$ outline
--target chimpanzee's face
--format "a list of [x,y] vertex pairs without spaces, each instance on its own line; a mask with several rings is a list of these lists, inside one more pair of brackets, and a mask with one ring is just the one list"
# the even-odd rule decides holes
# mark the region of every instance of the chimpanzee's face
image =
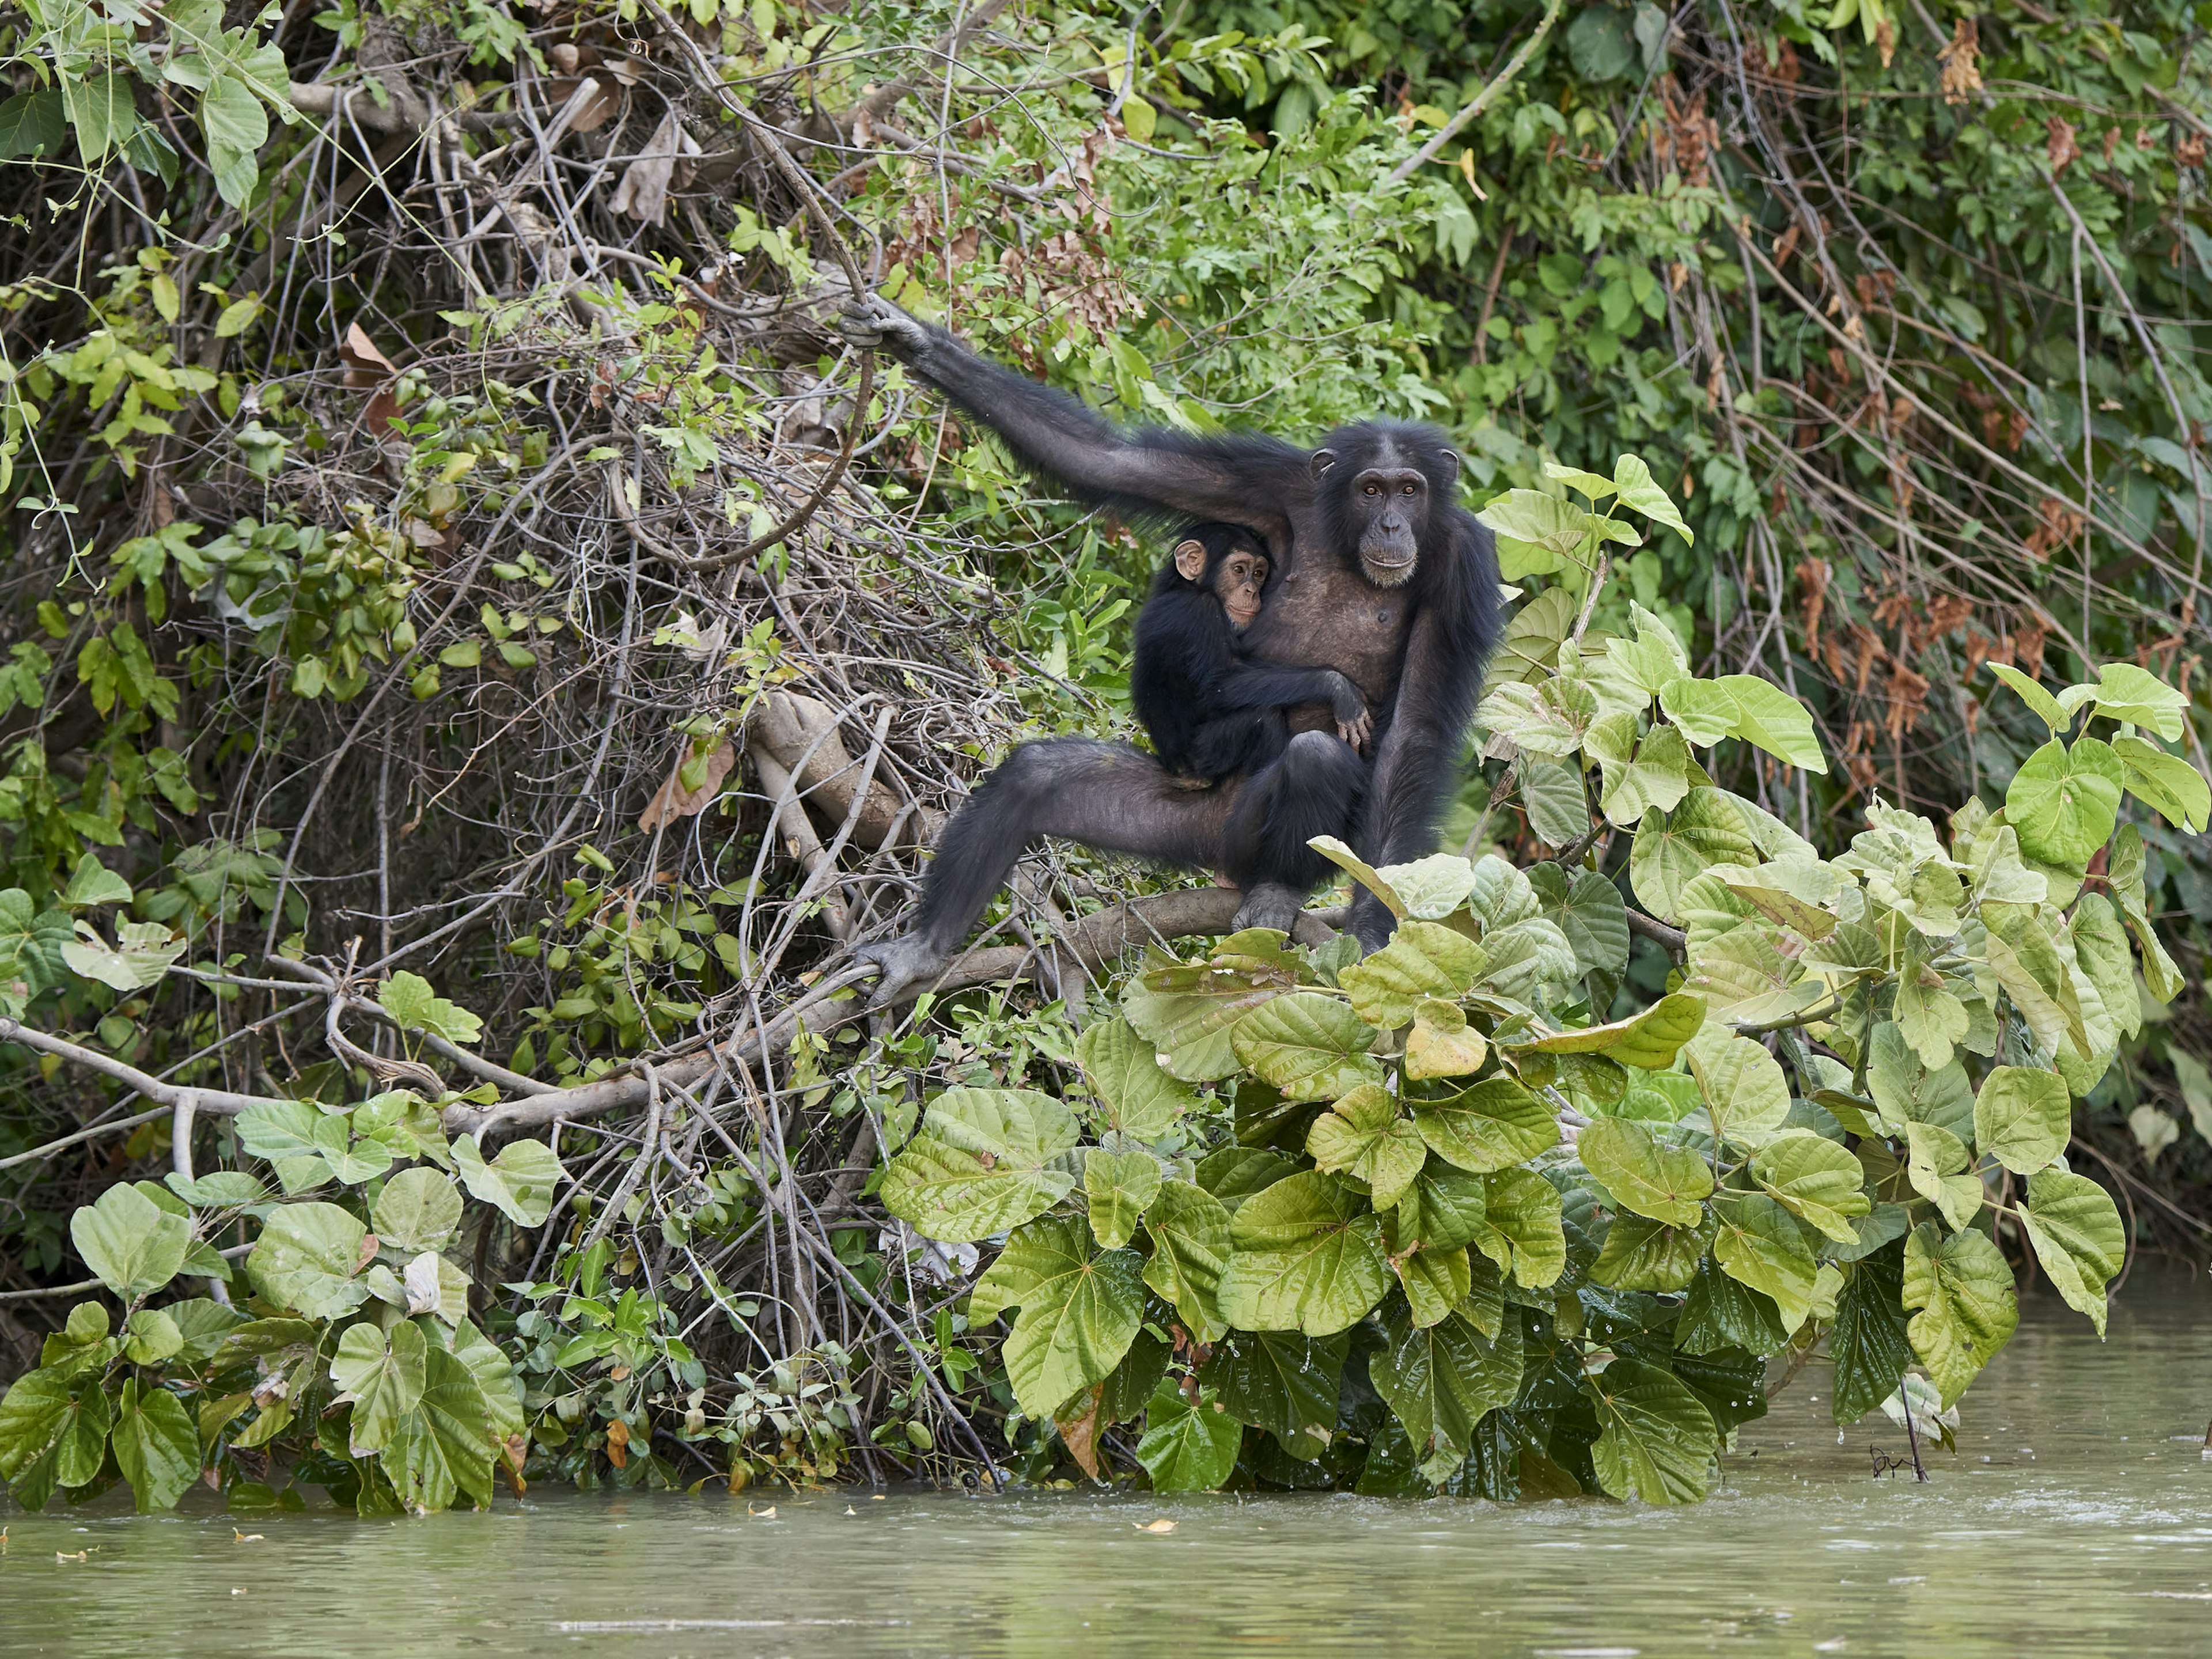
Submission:
[[[1341,455],[1330,448],[1315,452],[1313,472],[1323,490],[1333,486],[1345,492],[1331,520],[1340,527],[1346,553],[1356,553],[1363,576],[1380,588],[1402,586],[1415,575],[1421,545],[1427,534],[1437,487],[1426,471],[1395,442],[1386,440]],[[1456,469],[1456,455],[1443,450],[1447,486]]]
[[1217,564],[1213,586],[1234,629],[1242,631],[1257,617],[1261,606],[1261,596],[1270,571],[1267,559],[1260,554],[1243,549],[1233,549]]

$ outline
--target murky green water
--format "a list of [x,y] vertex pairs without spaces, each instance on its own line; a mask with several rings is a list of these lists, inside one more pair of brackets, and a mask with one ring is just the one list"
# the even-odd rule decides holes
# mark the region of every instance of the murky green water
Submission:
[[775,1498],[774,1518],[749,1516],[744,1499],[545,1495],[484,1514],[368,1523],[329,1508],[243,1520],[214,1511],[143,1519],[110,1510],[27,1516],[0,1506],[0,1655],[279,1659],[371,1655],[684,1656],[1316,1652],[1575,1656],[1834,1653],[1942,1658],[2212,1655],[2212,1468],[2198,1449],[2212,1413],[2212,1291],[2202,1279],[2146,1285],[2139,1274],[2102,1346],[2056,1304],[2031,1304],[2020,1335],[1967,1400],[1959,1456],[1934,1454],[1932,1484],[1871,1476],[1870,1441],[1901,1455],[1902,1433],[1874,1419],[1838,1437],[1810,1372],[1765,1420],[1745,1427],[1723,1490],[1703,1509],[1667,1512],[1592,1501],[1513,1507],[1327,1497],[1101,1499],[1068,1492],[985,1500],[911,1493]]

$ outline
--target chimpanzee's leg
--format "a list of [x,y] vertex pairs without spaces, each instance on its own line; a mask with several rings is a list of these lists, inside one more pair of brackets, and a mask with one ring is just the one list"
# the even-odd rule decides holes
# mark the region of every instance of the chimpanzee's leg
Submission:
[[1065,837],[1100,850],[1133,854],[1165,864],[1204,869],[1218,862],[1224,824],[1241,792],[1235,781],[1201,793],[1181,789],[1155,758],[1127,745],[1068,737],[1022,744],[981,782],[940,836],[913,932],[897,939],[857,948],[855,957],[882,969],[871,1003],[878,1006],[907,986],[937,971],[956,951],[1019,858],[1044,836]]
[[1328,834],[1348,840],[1367,781],[1366,765],[1351,746],[1328,732],[1308,732],[1291,736],[1279,759],[1247,783],[1224,830],[1220,867],[1246,896],[1235,925],[1290,929],[1307,895],[1334,868],[1306,844],[1313,837]]

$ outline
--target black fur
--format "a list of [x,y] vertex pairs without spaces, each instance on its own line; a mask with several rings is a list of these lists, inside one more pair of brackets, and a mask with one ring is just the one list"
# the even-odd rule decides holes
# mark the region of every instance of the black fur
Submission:
[[[1364,696],[1376,723],[1368,763],[1332,734],[1300,731],[1271,765],[1208,791],[1176,791],[1161,763],[1131,750],[1071,739],[1018,747],[969,801],[947,830],[927,885],[918,933],[862,952],[884,968],[878,1000],[950,957],[1021,853],[1042,834],[1183,865],[1223,867],[1246,890],[1245,924],[1285,926],[1326,868],[1303,843],[1312,834],[1340,834],[1376,865],[1407,861],[1431,851],[1437,819],[1460,781],[1460,750],[1500,622],[1492,534],[1456,502],[1457,456],[1433,428],[1392,422],[1360,422],[1329,434],[1330,463],[1317,473],[1316,454],[1261,434],[1196,435],[1154,428],[1116,428],[1074,399],[980,358],[948,334],[876,301],[848,309],[854,338],[877,340],[994,431],[1019,460],[1079,498],[1139,521],[1216,520],[1252,530],[1278,557],[1278,575],[1248,637],[1254,662],[1288,669],[1322,662],[1342,671]],[[1352,480],[1370,465],[1417,468],[1426,489],[1413,537],[1419,556],[1411,574],[1394,581],[1362,561]],[[1355,901],[1352,927],[1370,950],[1386,939],[1395,925],[1387,910],[1364,890]]]
[[1239,549],[1273,557],[1254,535],[1237,526],[1218,523],[1192,526],[1178,533],[1176,541],[1196,540],[1206,549],[1206,568],[1196,581],[1182,576],[1171,556],[1158,571],[1136,626],[1130,684],[1132,708],[1149,732],[1161,762],[1169,770],[1212,785],[1240,773],[1255,772],[1279,757],[1291,736],[1283,711],[1302,704],[1328,704],[1335,718],[1347,725],[1365,712],[1364,703],[1346,678],[1331,669],[1284,668],[1255,663],[1243,654],[1216,586],[1222,561]]

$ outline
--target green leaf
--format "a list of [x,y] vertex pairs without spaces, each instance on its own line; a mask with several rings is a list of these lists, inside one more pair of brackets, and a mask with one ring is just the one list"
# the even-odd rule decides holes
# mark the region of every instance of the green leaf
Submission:
[[1523,1358],[1519,1321],[1506,1322],[1496,1340],[1486,1336],[1468,1315],[1455,1309],[1437,1322],[1421,1327],[1401,1313],[1394,1315],[1385,1327],[1386,1346],[1369,1358],[1368,1370],[1373,1385],[1423,1453],[1437,1447],[1463,1455],[1472,1447],[1475,1425],[1487,1412],[1511,1404],[1520,1390]]
[[567,1173],[548,1145],[532,1138],[509,1141],[488,1164],[473,1137],[464,1135],[453,1143],[452,1152],[457,1171],[471,1195],[498,1208],[520,1227],[534,1228],[543,1225],[549,1215],[556,1188]]
[[1564,847],[1583,835],[1591,826],[1581,771],[1572,763],[1531,755],[1524,757],[1519,768],[1518,784],[1520,796],[1531,827],[1547,847]]
[[1923,1066],[1909,1044],[1900,1026],[1886,1022],[1875,1028],[1870,1045],[1867,1076],[1869,1088],[1889,1133],[1902,1133],[1906,1125],[1915,1121],[1936,1125],[1963,1140],[1975,1133],[1972,1088],[1958,1060],[1934,1071]]
[[1307,844],[1328,860],[1346,870],[1360,884],[1382,902],[1395,917],[1402,921],[1411,915],[1405,902],[1388,879],[1362,859],[1351,848],[1334,836],[1324,836],[1311,838]]
[[1642,1124],[1613,1117],[1598,1117],[1582,1129],[1576,1147],[1583,1164],[1622,1207],[1670,1227],[1695,1229],[1704,1218],[1703,1200],[1713,1191],[1712,1174],[1703,1158],[1684,1147],[1660,1143]]
[[1631,1212],[1616,1215],[1608,1228],[1602,1249],[1589,1271],[1595,1282],[1620,1290],[1651,1292],[1681,1291],[1691,1285],[1706,1249],[1706,1241],[1695,1225],[1671,1226]]
[[1725,1275],[1709,1257],[1698,1264],[1675,1328],[1675,1345],[1684,1353],[1703,1356],[1732,1346],[1758,1356],[1775,1353],[1788,1345],[1790,1338],[1771,1299]]
[[370,1294],[354,1275],[362,1266],[361,1248],[368,1232],[360,1221],[337,1206],[319,1202],[282,1206],[270,1213],[246,1265],[250,1281],[268,1301],[311,1320],[334,1320],[360,1306]]
[[1990,662],[1988,665],[1992,673],[2020,696],[2055,734],[2062,733],[2073,723],[2074,711],[2063,708],[2050,692],[2023,672],[2007,665]]
[[1488,684],[1493,686],[1509,681],[1534,682],[1556,667],[1559,649],[1570,633],[1577,612],[1573,598],[1565,587],[1554,585],[1521,607],[1508,621],[1502,639],[1489,667]]
[[1768,681],[1752,675],[1735,674],[1721,677],[1717,684],[1734,699],[1738,710],[1731,733],[1777,757],[1784,763],[1824,776],[1828,769],[1807,706]]
[[1540,1037],[1528,1046],[1539,1051],[1558,1054],[1586,1054],[1604,1055],[1620,1064],[1653,1072],[1669,1069],[1684,1046],[1698,1035],[1706,1020],[1705,1000],[1693,994],[1672,993],[1630,1018],[1604,1025],[1569,1030]]
[[1217,1393],[1230,1416],[1243,1423],[1267,1431],[1285,1442],[1299,1437],[1330,1433],[1337,1422],[1340,1379],[1351,1344],[1344,1334],[1315,1340],[1297,1333],[1236,1331],[1223,1337],[1197,1374],[1201,1387]]
[[1416,1129],[1430,1148],[1448,1163],[1472,1173],[1484,1174],[1516,1165],[1557,1143],[1559,1135],[1554,1115],[1540,1099],[1512,1078],[1497,1077],[1475,1084],[1441,1100],[1410,1102]]
[[1917,1310],[1907,1326],[1911,1345],[1940,1390],[1942,1406],[1948,1408],[2009,1337],[2019,1319],[2012,1273],[1994,1243],[1978,1231],[1942,1235],[1931,1221],[1919,1225],[1906,1239],[1902,1289],[1903,1306]]
[[171,1509],[198,1475],[201,1467],[199,1442],[195,1426],[177,1396],[157,1388],[148,1388],[142,1397],[138,1378],[125,1379],[118,1402],[111,1438],[117,1466],[132,1489],[137,1510],[143,1514]]
[[1009,1304],[1021,1308],[1004,1347],[1007,1372],[1019,1405],[1031,1417],[1046,1417],[1079,1390],[1103,1380],[1119,1364],[1141,1323],[1145,1297],[1140,1257],[1126,1249],[1094,1253],[1091,1227],[1080,1218],[1043,1218],[1018,1229],[978,1285],[971,1302],[970,1320],[988,1319]]
[[[11,1496],[27,1509],[43,1508],[43,1492],[35,1500],[25,1489],[32,1478],[27,1474],[66,1441],[55,1462],[69,1464],[66,1470],[49,1466],[52,1481],[65,1486],[84,1485],[97,1475],[108,1421],[105,1399],[94,1379],[82,1402],[72,1394],[69,1378],[58,1370],[35,1370],[19,1377],[0,1397],[0,1478],[10,1482]],[[101,1444],[97,1449],[85,1446],[95,1425],[100,1431]],[[74,1480],[61,1479],[64,1474],[78,1476]]]
[[2043,1268],[2068,1304],[2090,1319],[2101,1339],[2106,1332],[2106,1285],[2124,1265],[2127,1238],[2113,1200],[2105,1188],[2088,1178],[2063,1171],[2045,1170],[2029,1176],[2027,1200],[2015,1212]]
[[1379,1218],[1359,1212],[1357,1200],[1342,1184],[1318,1173],[1300,1173],[1272,1186],[1240,1206],[1231,1221],[1232,1253],[1221,1280],[1221,1310],[1230,1324],[1252,1330],[1303,1330],[1310,1336],[1328,1336],[1358,1321],[1382,1298],[1392,1281],[1381,1243]]
[[166,1285],[181,1269],[191,1240],[189,1222],[167,1212],[133,1186],[118,1183],[103,1192],[94,1204],[78,1207],[71,1216],[70,1237],[78,1254],[100,1280],[125,1301],[139,1298]]
[[2112,748],[2123,765],[2126,787],[2172,823],[2193,834],[2203,834],[2212,814],[2212,788],[2197,768],[2179,757],[2169,755],[2138,738],[2122,736],[2116,738]]
[[1116,1250],[1128,1243],[1146,1210],[1161,1188],[1160,1164],[1150,1153],[1140,1151],[1118,1153],[1094,1147],[1085,1152],[1084,1182],[1091,1225],[1103,1248]]
[[436,995],[428,981],[413,973],[398,971],[377,988],[377,1002],[403,1028],[422,1030],[458,1044],[473,1044],[481,1038],[482,1023],[477,1017],[456,1004]]
[[1560,674],[1532,684],[1510,681],[1495,685],[1479,705],[1474,718],[1481,727],[1511,739],[1528,753],[1564,760],[1576,755],[1601,714],[1592,687],[1578,675]]
[[1381,1085],[1385,1078],[1382,1065],[1366,1053],[1379,1035],[1340,1001],[1316,993],[1298,993],[1279,998],[1243,1017],[1231,1034],[1237,1060],[1291,1101],[1337,1099],[1364,1084]]
[[[201,127],[208,138],[210,158],[216,172],[219,194],[232,207],[243,208],[250,199],[258,177],[253,157],[268,138],[267,114],[264,105],[247,84],[228,74],[212,82],[203,94],[199,113]],[[252,316],[223,331],[233,306],[218,320],[218,337],[241,332]]]
[[1156,1047],[1139,1036],[1127,1019],[1093,1023],[1077,1042],[1077,1056],[1109,1127],[1146,1143],[1162,1139],[1200,1099],[1194,1088],[1162,1069]]
[[1472,1267],[1467,1247],[1413,1249],[1410,1253],[1393,1252],[1390,1260],[1406,1296],[1413,1324],[1427,1327],[1443,1320],[1468,1297],[1472,1287]]
[[1899,975],[1893,1010],[1901,1034],[1927,1068],[1940,1069],[1952,1064],[1954,1046],[1963,1042],[1971,1027],[1966,1005],[1947,988],[1948,982],[1935,969],[1909,957]]
[[131,1312],[125,1322],[124,1357],[135,1365],[158,1366],[182,1352],[185,1343],[184,1334],[168,1311],[142,1308]]
[[1863,1189],[1864,1173],[1856,1158],[1843,1146],[1810,1132],[1784,1133],[1766,1142],[1753,1160],[1753,1175],[1768,1194],[1794,1214],[1830,1238],[1848,1244],[1857,1242],[1852,1218],[1869,1214],[1872,1200]]
[[1796,1220],[1778,1202],[1763,1194],[1740,1194],[1731,1204],[1716,1206],[1718,1231],[1713,1248],[1714,1259],[1727,1274],[1773,1300],[1787,1329],[1794,1334],[1809,1314],[1817,1264]]
[[1601,501],[1615,493],[1617,487],[1613,481],[1601,475],[1566,466],[1547,458],[1543,467],[1544,477],[1565,483],[1596,501]]
[[95,855],[88,852],[80,858],[61,902],[72,908],[86,908],[109,904],[131,902],[133,896],[130,883],[104,868]]
[[1566,1255],[1559,1192],[1541,1176],[1524,1168],[1498,1170],[1485,1179],[1485,1215],[1473,1243],[1502,1271],[1510,1271],[1517,1285],[1538,1290],[1556,1283],[1565,1267]]
[[1936,1125],[1915,1122],[1906,1124],[1909,1152],[1906,1173],[1916,1192],[1934,1204],[1954,1230],[1970,1225],[1981,1209],[1984,1190],[1975,1175],[1960,1173],[1968,1161],[1967,1149],[1956,1135]]
[[1494,532],[1541,549],[1560,559],[1579,562],[1577,553],[1590,533],[1594,514],[1559,497],[1534,490],[1516,489],[1492,501],[1475,515]]
[[1724,1026],[1714,1026],[1686,1047],[1688,1066],[1702,1091],[1716,1132],[1741,1146],[1756,1146],[1780,1127],[1789,1115],[1790,1095],[1779,1065],[1758,1042],[1729,1033]]
[[1972,1114],[1976,1146],[2016,1174],[2029,1175],[2047,1167],[2064,1152],[2071,1133],[2071,1103],[2064,1082],[2053,1073],[2019,1066],[1998,1066],[1990,1070],[1976,1097]]
[[1836,1319],[1830,1334],[1829,1348],[1833,1364],[1832,1414],[1838,1425],[1851,1424],[1897,1393],[1912,1355],[1902,1298],[1902,1249],[1888,1246],[1856,1264],[1838,1297]]
[[69,117],[64,94],[58,86],[21,94],[0,101],[0,161],[19,156],[58,157],[69,137]]
[[2168,742],[2179,742],[2184,736],[2188,702],[2180,691],[2166,685],[2142,667],[2127,662],[2102,665],[2094,698],[2097,713],[2116,720],[2151,729]]
[[1156,1293],[1173,1304],[1192,1336],[1200,1342],[1215,1340],[1225,1328],[1218,1310],[1219,1279],[1231,1250],[1231,1212],[1220,1200],[1195,1185],[1180,1181],[1165,1181],[1146,1213],[1145,1226],[1154,1247],[1143,1271],[1144,1280]]
[[501,1448],[491,1430],[491,1411],[484,1394],[465,1361],[434,1340],[425,1345],[424,1386],[419,1405],[403,1419],[397,1439],[381,1453],[381,1465],[404,1507],[416,1512],[431,1512],[450,1506],[459,1492],[465,1492],[480,1506],[489,1505],[493,1462]]
[[1172,1381],[1163,1381],[1146,1406],[1146,1430],[1135,1453],[1149,1475],[1155,1492],[1210,1491],[1218,1487],[1234,1471],[1244,1428],[1209,1392],[1201,1391],[1199,1406],[1194,1407]]
[[1471,1074],[1481,1069],[1487,1054],[1487,1043],[1480,1032],[1469,1025],[1465,1011],[1452,1002],[1425,1000],[1415,1006],[1414,1021],[1405,1042],[1404,1076],[1410,1081]]
[[1652,913],[1668,921],[1678,919],[1681,891],[1693,878],[1718,864],[1755,866],[1760,861],[1759,849],[1732,798],[1717,788],[1692,789],[1673,812],[1648,811],[1638,830],[1631,857],[1631,882],[1638,899]]
[[1635,1361],[1617,1359],[1599,1373],[1584,1377],[1583,1390],[1595,1407],[1601,1433],[1589,1452],[1599,1483],[1609,1495],[1624,1499],[1632,1497],[1659,1505],[1701,1500],[1717,1477],[1717,1435],[1711,1413],[1688,1385],[1668,1371]]
[[1437,1161],[1428,1164],[1399,1200],[1393,1225],[1395,1238],[1426,1248],[1446,1249],[1472,1243],[1483,1230],[1486,1210],[1486,1188],[1482,1179]]
[[2056,738],[2028,757],[2007,789],[2006,822],[2015,830],[2022,852],[2031,858],[2075,872],[2081,871],[2112,836],[2125,775],[2121,761],[2112,747],[2096,739],[2083,737],[2069,747]]
[[488,1422],[497,1439],[521,1433],[526,1425],[520,1394],[511,1360],[474,1325],[464,1318],[453,1328],[451,1338],[453,1353],[470,1372],[484,1397]]
[[1595,871],[1578,870],[1570,876],[1555,864],[1542,864],[1528,872],[1529,883],[1540,907],[1540,915],[1558,927],[1573,950],[1578,972],[1621,973],[1626,969],[1631,943],[1626,907],[1613,881]]
[[[1358,1019],[1382,1030],[1395,1030],[1412,1021],[1418,1003],[1431,998],[1452,1002],[1474,985],[1484,965],[1483,948],[1464,934],[1431,921],[1408,920],[1401,922],[1389,945],[1339,972],[1338,980]],[[1301,998],[1290,998],[1276,1004],[1273,1012],[1280,1012]]]
[[1308,1134],[1307,1149],[1321,1171],[1347,1176],[1369,1186],[1372,1202],[1378,1210],[1394,1206],[1420,1171],[1428,1151],[1418,1129],[1401,1114],[1398,1100],[1380,1086],[1363,1085],[1340,1100],[1334,1109],[1316,1119]]
[[1079,1139],[1076,1121],[1060,1102],[1031,1091],[958,1087],[945,1091],[928,1105],[923,1132],[893,1159],[882,1183],[881,1198],[887,1207],[929,1237],[951,1243],[975,1242],[1018,1225],[1042,1213],[1073,1191],[1076,1177],[1061,1159]]
[[409,1320],[394,1324],[389,1336],[374,1322],[363,1321],[348,1327],[342,1335],[329,1374],[339,1390],[332,1403],[351,1402],[349,1432],[351,1455],[358,1458],[385,1449],[398,1438],[404,1419],[419,1406],[425,1385],[427,1343],[422,1333]]
[[1632,507],[1657,523],[1676,531],[1688,544],[1695,539],[1668,493],[1657,484],[1647,464],[1639,457],[1625,453],[1617,459],[1614,480],[1622,503]]
[[[1466,899],[1477,883],[1477,866],[1456,854],[1437,854],[1409,863],[1385,866],[1376,872],[1404,903],[1407,919],[1431,922],[1451,915]],[[1397,937],[1406,936],[1402,928]]]
[[1658,690],[1662,710],[1683,738],[1702,746],[1709,746],[1729,736],[1735,730],[1741,712],[1735,696],[1717,682],[1681,673],[1668,680]]
[[1288,992],[1296,981],[1291,975],[1270,969],[1237,969],[1198,963],[1159,969],[1133,977],[1121,992],[1123,1014],[1140,1036],[1154,1045],[1161,1065],[1176,1078],[1194,1082],[1220,1079],[1237,1073],[1240,1063],[1232,1046],[1231,1030],[1248,1012]]
[[374,1228],[384,1245],[407,1253],[439,1250],[452,1237],[462,1218],[462,1201],[450,1178],[434,1169],[415,1167],[400,1171],[386,1184],[370,1212]]
[[188,949],[188,942],[163,923],[123,921],[117,925],[118,945],[112,950],[89,922],[80,920],[75,925],[76,937],[61,946],[61,957],[72,972],[125,993],[158,985],[173,963]]

